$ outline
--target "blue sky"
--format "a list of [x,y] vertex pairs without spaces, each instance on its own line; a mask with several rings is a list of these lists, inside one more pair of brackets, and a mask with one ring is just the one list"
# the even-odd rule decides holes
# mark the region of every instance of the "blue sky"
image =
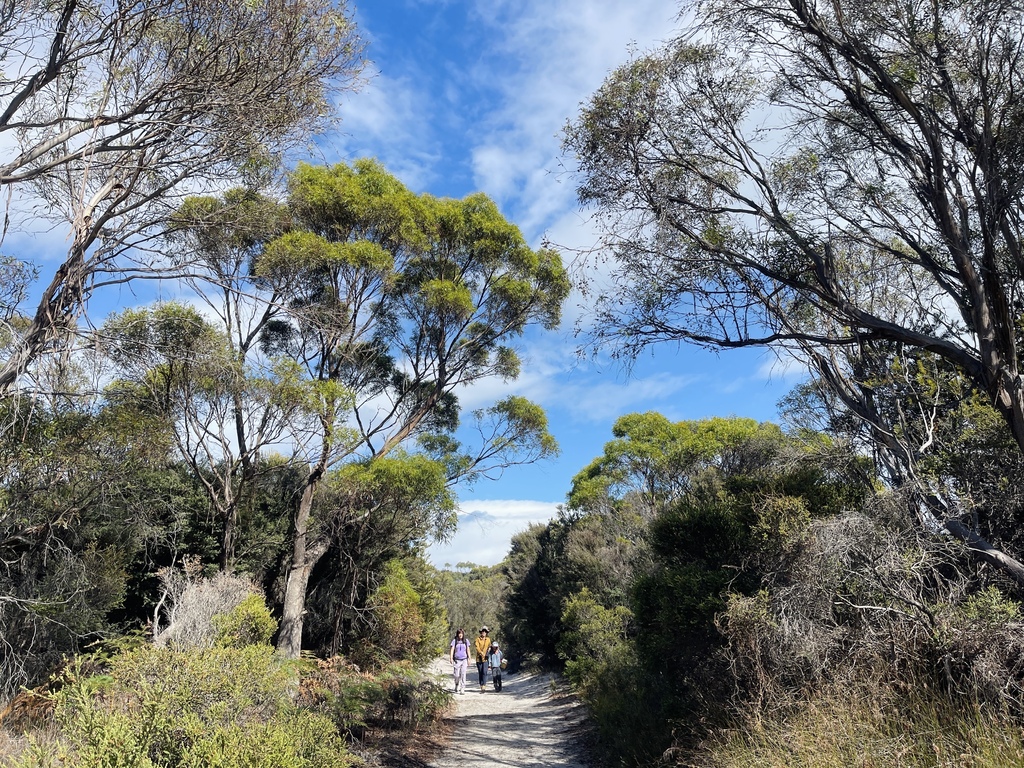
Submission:
[[[631,50],[644,51],[671,37],[676,26],[677,5],[659,0],[376,0],[356,6],[356,19],[374,65],[364,89],[343,99],[341,131],[324,139],[319,149],[328,163],[374,155],[416,192],[459,197],[478,190],[489,194],[535,247],[546,238],[567,251],[592,246],[596,239],[587,214],[575,201],[571,159],[561,156],[561,130],[611,69],[627,60]],[[466,562],[494,565],[506,555],[511,536],[532,522],[547,520],[564,500],[574,474],[600,453],[616,417],[629,412],[656,410],[675,420],[734,415],[774,420],[777,400],[795,384],[765,351],[749,350],[713,354],[690,347],[662,346],[637,362],[630,375],[615,365],[581,362],[576,355],[575,322],[587,312],[575,294],[567,305],[562,330],[552,333],[530,333],[522,344],[523,376],[509,386],[495,382],[461,394],[464,408],[482,407],[508,393],[523,395],[544,406],[562,451],[558,459],[538,465],[508,469],[498,481],[483,481],[460,494],[460,531],[448,545],[434,545],[429,553],[436,566]]]

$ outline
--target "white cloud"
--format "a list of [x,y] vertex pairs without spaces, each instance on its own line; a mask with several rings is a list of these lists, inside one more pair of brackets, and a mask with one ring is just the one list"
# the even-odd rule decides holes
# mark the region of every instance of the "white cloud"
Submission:
[[770,350],[764,362],[757,370],[756,378],[769,381],[795,382],[807,378],[809,373],[806,362],[783,351]]
[[435,544],[428,548],[428,557],[436,567],[442,568],[447,564],[453,566],[466,561],[480,565],[496,565],[508,554],[513,535],[526,529],[531,523],[546,523],[557,514],[558,503],[532,500],[469,500],[461,503],[459,529],[450,541],[443,544]]
[[677,397],[680,392],[705,380],[705,373],[659,371],[648,375],[629,375],[623,369],[615,376],[616,363],[607,364],[611,370],[603,370],[597,361],[581,360],[572,343],[564,334],[554,333],[546,334],[538,333],[521,349],[522,371],[518,379],[508,382],[492,379],[482,381],[457,392],[461,405],[465,411],[484,408],[509,395],[521,396],[539,404],[551,415],[560,415],[577,424],[606,424],[625,413],[659,408]]
[[627,4],[614,0],[572,0],[555,4],[534,0],[478,4],[477,12],[485,26],[500,30],[492,56],[484,60],[491,70],[476,75],[500,83],[500,105],[479,128],[472,157],[478,186],[508,203],[516,220],[530,236],[543,230],[576,206],[574,190],[560,162],[562,131],[565,124],[612,69],[628,59],[630,47],[649,48],[672,35],[674,12],[660,0],[635,0]]
[[405,77],[394,78],[377,71],[372,73],[363,88],[354,94],[346,94],[339,107],[342,118],[341,131],[322,147],[329,160],[343,159],[348,161],[364,156],[375,156],[409,187],[415,190],[427,187],[436,176],[436,167],[441,157],[441,152],[429,127],[433,119],[431,103],[427,95],[418,84]]

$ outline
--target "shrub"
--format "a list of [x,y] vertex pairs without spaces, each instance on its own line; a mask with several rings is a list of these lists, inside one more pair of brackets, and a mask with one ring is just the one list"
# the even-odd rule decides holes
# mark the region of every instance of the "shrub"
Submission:
[[338,730],[327,716],[296,707],[290,699],[297,680],[294,667],[281,661],[269,646],[250,645],[243,648],[177,649],[146,647],[114,658],[106,675],[83,675],[81,663],[68,670],[64,687],[54,695],[59,732],[55,743],[30,746],[16,768],[68,767],[97,768],[331,768],[352,765]]
[[[258,588],[250,581],[241,577],[222,572],[208,579],[200,577],[201,569],[196,559],[186,562],[184,570],[165,569],[159,574],[165,591],[162,601],[168,624],[164,629],[154,624],[154,642],[158,645],[173,645],[183,648],[211,648],[222,634],[214,617],[230,615],[251,597],[255,596],[262,601]],[[255,604],[250,600],[247,608],[235,615],[236,629],[242,631],[243,614],[254,619]],[[256,619],[256,624],[251,628],[258,632],[256,625],[265,626],[265,622]]]
[[633,646],[626,638],[632,613],[624,605],[608,609],[598,603],[589,589],[585,588],[566,601],[561,620],[564,630],[557,644],[559,655],[566,663],[566,675],[574,687],[586,697],[588,689],[610,664],[620,657],[635,653]]
[[436,722],[452,705],[452,696],[445,686],[438,685],[407,665],[399,664],[388,666],[378,676],[371,676],[340,657],[318,661],[306,670],[299,685],[298,704],[327,714],[342,732],[358,737],[371,725],[387,729],[414,730],[427,723]]
[[212,623],[216,632],[214,641],[217,646],[239,648],[249,645],[269,644],[277,628],[277,622],[273,618],[263,599],[258,594],[251,594],[226,614],[217,614],[212,617]]

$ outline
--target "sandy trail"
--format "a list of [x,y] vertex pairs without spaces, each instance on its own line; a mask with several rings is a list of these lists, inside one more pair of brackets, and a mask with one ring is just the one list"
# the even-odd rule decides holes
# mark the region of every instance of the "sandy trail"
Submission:
[[[485,692],[480,692],[475,665],[471,665],[465,694],[455,696],[457,711],[451,716],[455,726],[450,746],[430,765],[434,768],[465,768],[470,765],[517,768],[556,766],[560,768],[589,768],[578,741],[583,719],[583,709],[568,696],[554,694],[553,676],[541,674],[504,674],[502,692],[495,692],[489,682]],[[446,659],[438,659],[429,668],[450,690],[453,686],[451,666]]]

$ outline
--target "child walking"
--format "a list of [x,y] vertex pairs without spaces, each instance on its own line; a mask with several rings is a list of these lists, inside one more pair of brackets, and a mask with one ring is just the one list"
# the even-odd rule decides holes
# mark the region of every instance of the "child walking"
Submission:
[[499,643],[496,641],[491,644],[487,658],[495,691],[501,691],[502,687],[502,667],[503,655],[499,647]]

